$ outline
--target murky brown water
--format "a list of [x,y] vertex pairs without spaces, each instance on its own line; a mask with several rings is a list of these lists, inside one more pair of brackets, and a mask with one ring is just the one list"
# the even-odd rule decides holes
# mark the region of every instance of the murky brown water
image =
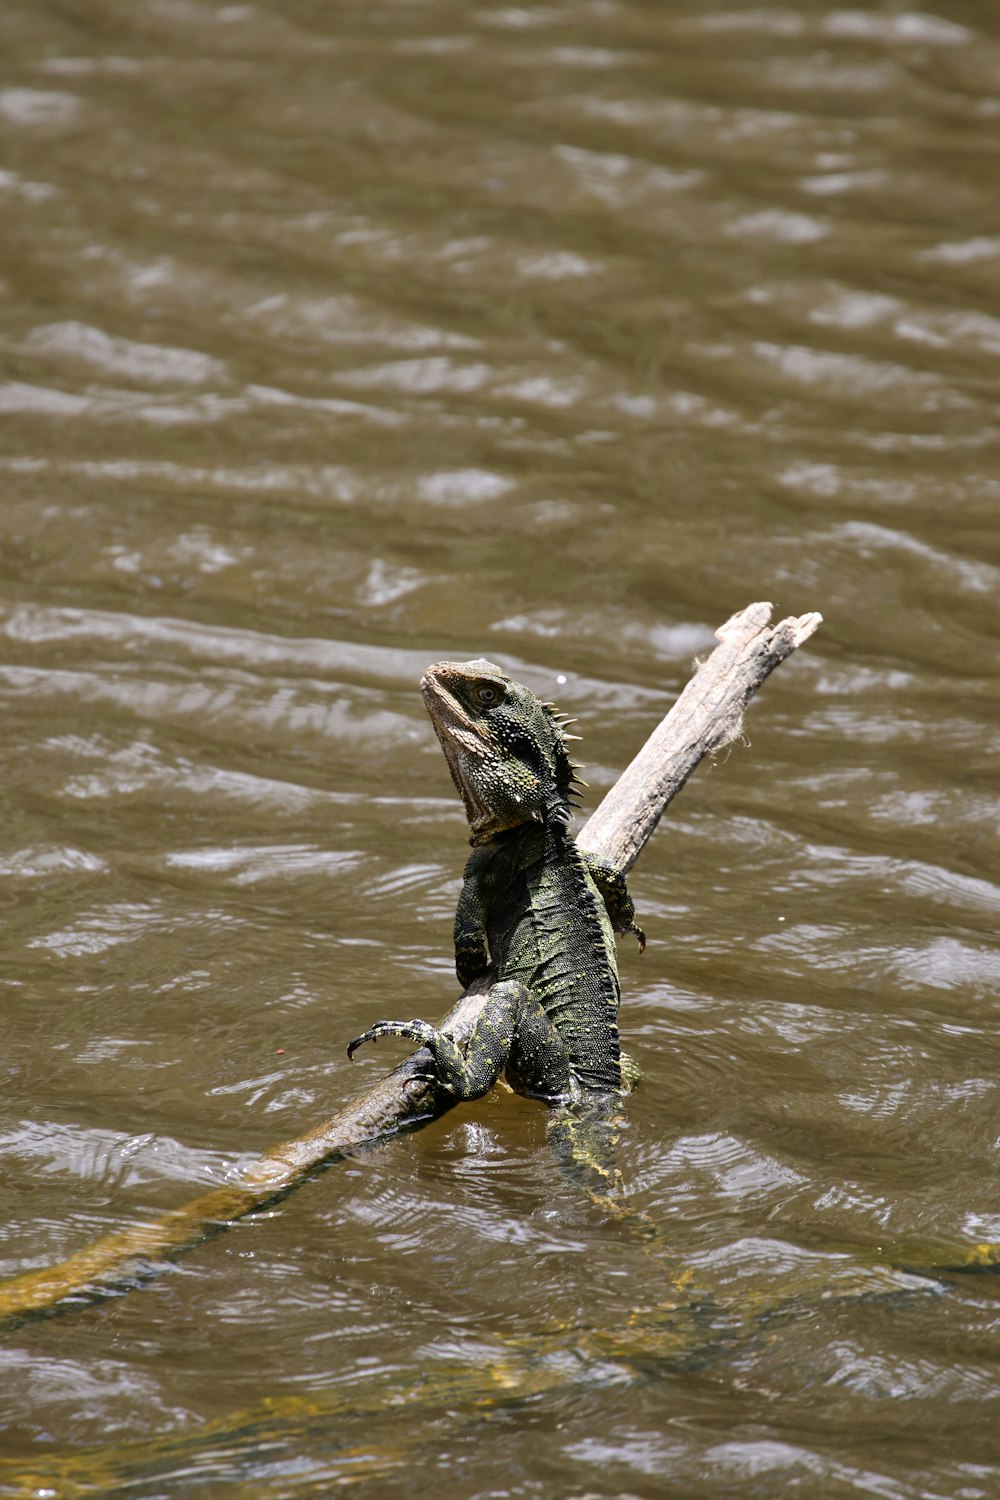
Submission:
[[946,1292],[861,1270],[903,1242],[1000,1240],[997,882],[1000,583],[1000,11],[986,0],[938,6],[601,1],[548,5],[90,0],[84,7],[6,0],[0,19],[0,700],[2,704],[2,1275],[15,1276],[225,1180],[235,1163],[322,1118],[388,1058],[347,1065],[344,1042],[380,1013],[440,1015],[456,995],[448,945],[465,825],[415,687],[426,661],[487,653],[580,717],[594,798],[637,748],[727,614],[756,597],[826,615],[823,631],[765,686],[740,747],[691,782],[632,877],[649,950],[623,949],[623,1034],[645,1071],[621,1154],[632,1196],[720,1304],[755,1309],[794,1295],[796,1312],[734,1342],[654,1312],[669,1291],[657,1257],[604,1221],[558,1174],[537,1107],[501,1094],[325,1175],[269,1212],[203,1246],[144,1291],[5,1334],[1,1346],[3,1495],[321,1496],[352,1480],[374,1497],[428,1489],[455,1496],[996,1496],[1000,1482],[1000,1281],[974,1278]]

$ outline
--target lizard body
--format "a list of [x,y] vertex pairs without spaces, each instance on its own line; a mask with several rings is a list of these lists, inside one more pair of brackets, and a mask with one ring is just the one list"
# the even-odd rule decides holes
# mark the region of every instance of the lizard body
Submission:
[[456,973],[464,987],[489,969],[496,975],[464,1055],[447,1035],[422,1021],[381,1021],[350,1043],[349,1056],[364,1042],[387,1036],[408,1037],[427,1046],[433,1055],[436,1083],[456,1100],[480,1097],[503,1075],[515,1090],[578,1111],[606,1115],[624,1088],[617,1019],[620,998],[614,932],[634,931],[643,945],[623,876],[612,866],[577,848],[567,826],[574,802],[576,774],[567,750],[565,720],[492,663],[479,659],[465,663],[443,662],[429,668],[422,681],[422,694],[468,816],[473,852],[467,864],[455,922]]

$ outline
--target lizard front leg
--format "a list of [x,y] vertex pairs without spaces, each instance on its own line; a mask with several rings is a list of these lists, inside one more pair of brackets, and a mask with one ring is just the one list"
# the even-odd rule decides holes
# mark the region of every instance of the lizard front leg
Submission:
[[454,939],[456,974],[459,982],[465,989],[480,974],[488,968],[490,959],[486,932],[485,909],[480,877],[474,871],[467,867],[456,910],[454,926]]
[[528,999],[528,990],[518,981],[504,981],[493,986],[477,1019],[464,1055],[452,1038],[424,1021],[379,1021],[349,1044],[347,1051],[349,1059],[361,1045],[385,1037],[405,1037],[427,1047],[434,1058],[434,1081],[457,1100],[470,1100],[482,1096],[493,1086],[506,1066],[522,1009]]
[[613,930],[618,933],[634,932],[638,940],[641,953],[645,947],[645,933],[636,924],[634,918],[634,907],[624,876],[607,860],[581,849],[579,853],[584,864],[604,902]]

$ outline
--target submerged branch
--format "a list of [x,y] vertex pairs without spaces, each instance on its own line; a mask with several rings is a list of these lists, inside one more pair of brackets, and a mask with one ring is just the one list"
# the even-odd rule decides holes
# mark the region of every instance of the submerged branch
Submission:
[[[0,1320],[42,1313],[60,1304],[88,1300],[101,1290],[131,1284],[147,1270],[287,1194],[319,1169],[364,1146],[439,1118],[450,1106],[424,1074],[429,1054],[420,1050],[315,1129],[275,1147],[260,1157],[231,1185],[215,1189],[158,1218],[102,1238],[61,1263],[0,1284]],[[649,741],[599,806],[579,834],[580,845],[627,872],[665,810],[704,755],[738,737],[746,704],[768,674],[817,628],[822,618],[816,612],[770,625],[771,605],[756,602],[732,617],[716,634],[720,643],[696,673]],[[472,1031],[490,980],[484,976],[473,983],[441,1024],[463,1046]]]

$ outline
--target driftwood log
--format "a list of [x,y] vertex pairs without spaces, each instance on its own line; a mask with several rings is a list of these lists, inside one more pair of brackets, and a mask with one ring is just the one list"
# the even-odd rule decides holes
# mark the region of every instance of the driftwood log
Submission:
[[[333,1116],[306,1133],[266,1151],[231,1184],[209,1192],[153,1220],[106,1236],[62,1262],[0,1284],[0,1319],[18,1319],[137,1284],[153,1267],[282,1197],[321,1168],[366,1145],[438,1118],[448,1108],[421,1074],[428,1054],[417,1052]],[[622,873],[630,869],[665,808],[704,756],[739,737],[746,703],[772,670],[817,629],[822,615],[811,613],[770,624],[771,604],[755,602],[735,615],[716,632],[719,644],[700,666],[668,714],[580,832],[579,845],[610,860]],[[464,1045],[478,1016],[489,975],[474,981],[442,1022],[443,1028]]]

